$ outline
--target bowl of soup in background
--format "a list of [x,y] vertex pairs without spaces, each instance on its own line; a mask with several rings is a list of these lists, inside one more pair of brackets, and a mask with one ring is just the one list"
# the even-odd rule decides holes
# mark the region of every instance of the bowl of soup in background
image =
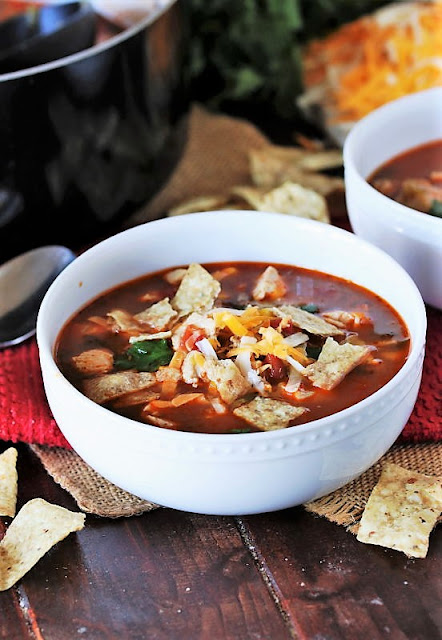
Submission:
[[[435,88],[398,99],[376,110],[357,123],[344,142],[344,162],[346,199],[349,218],[354,232],[387,252],[406,269],[418,286],[425,302],[442,310],[442,218],[433,216],[396,201],[374,188],[368,181],[376,170],[396,157],[420,146],[442,141],[442,88]],[[442,150],[439,154],[439,171],[442,171]]]
[[[387,254],[351,233],[317,222],[273,213],[222,211],[187,215],[150,222],[111,237],[80,255],[54,282],[42,303],[37,324],[37,338],[44,384],[50,408],[61,430],[74,449],[91,467],[115,484],[140,497],[168,507],[207,514],[244,514],[277,510],[300,504],[326,494],[354,479],[379,459],[395,441],[411,414],[420,385],[425,344],[426,319],[425,308],[417,287],[405,271]],[[89,399],[69,382],[56,364],[55,349],[62,328],[77,311],[102,292],[145,274],[196,262],[201,263],[248,261],[295,265],[348,280],[380,297],[390,305],[402,319],[410,336],[410,349],[405,363],[386,384],[366,398],[334,414],[300,425],[266,432],[213,434],[179,431],[141,423],[113,412]]]
[[119,229],[127,216],[141,208],[162,186],[176,165],[186,142],[189,99],[186,79],[182,73],[187,53],[188,33],[185,10],[179,0],[160,0],[147,4],[144,15],[129,26],[117,26],[96,14],[94,44],[69,55],[63,55],[37,66],[28,61],[26,67],[0,74],[0,262],[28,249],[45,244],[64,244],[74,250],[79,250]]

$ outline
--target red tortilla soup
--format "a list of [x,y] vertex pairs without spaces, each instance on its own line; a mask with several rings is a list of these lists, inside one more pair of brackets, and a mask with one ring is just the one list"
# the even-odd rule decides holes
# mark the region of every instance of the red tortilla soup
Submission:
[[65,324],[58,338],[55,351],[57,364],[68,380],[90,399],[122,415],[141,422],[175,430],[211,433],[237,433],[267,431],[299,425],[337,412],[362,400],[386,384],[403,365],[409,352],[410,342],[408,331],[401,318],[385,301],[366,289],[339,278],[294,266],[248,262],[201,264],[196,263],[147,275],[109,290],[90,302]]
[[369,184],[385,195],[410,208],[442,218],[442,139],[418,146],[394,157],[377,169],[368,179]]

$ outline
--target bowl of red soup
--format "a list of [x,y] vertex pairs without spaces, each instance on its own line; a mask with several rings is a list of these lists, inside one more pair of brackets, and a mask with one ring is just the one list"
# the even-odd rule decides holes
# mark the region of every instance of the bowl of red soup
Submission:
[[355,233],[386,251],[404,267],[417,284],[426,303],[442,310],[442,88],[436,88],[409,95],[389,103],[371,113],[356,124],[346,139],[344,146],[345,185],[348,212],[352,227]]
[[247,514],[287,508],[317,498],[351,481],[379,459],[397,438],[412,412],[420,384],[425,343],[426,318],[423,300],[413,280],[390,256],[349,232],[313,221],[293,218],[281,214],[245,211],[223,211],[193,214],[149,222],[109,238],[83,253],[56,279],[43,300],[38,318],[37,337],[45,390],[54,418],[74,450],[101,475],[129,492],[163,506],[206,514]]

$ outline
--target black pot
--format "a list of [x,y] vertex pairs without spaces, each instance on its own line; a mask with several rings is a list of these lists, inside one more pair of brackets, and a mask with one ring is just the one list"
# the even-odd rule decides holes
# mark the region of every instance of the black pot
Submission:
[[162,186],[177,162],[186,140],[189,95],[184,73],[188,39],[186,16],[179,1],[169,1],[161,11],[101,43],[73,55],[42,65],[0,75],[0,262],[20,252],[44,244],[64,244],[75,250],[117,230],[126,217],[146,203]]

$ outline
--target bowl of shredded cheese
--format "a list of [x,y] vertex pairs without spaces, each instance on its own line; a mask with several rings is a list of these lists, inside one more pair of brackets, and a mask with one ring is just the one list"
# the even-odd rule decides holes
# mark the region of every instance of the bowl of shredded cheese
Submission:
[[324,38],[311,41],[304,50],[303,61],[303,78],[305,90],[298,100],[298,105],[307,116],[322,125],[336,142],[342,144],[346,136],[355,123],[374,110],[391,101],[415,92],[442,86],[442,0],[434,0],[426,2],[396,2],[344,25]]

